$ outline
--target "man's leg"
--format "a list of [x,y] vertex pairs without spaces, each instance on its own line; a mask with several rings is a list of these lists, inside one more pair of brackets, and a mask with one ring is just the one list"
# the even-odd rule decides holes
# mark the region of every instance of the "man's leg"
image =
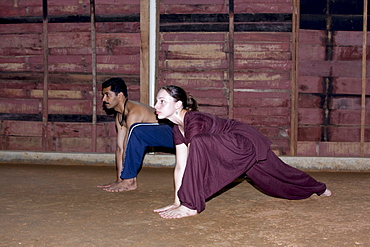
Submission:
[[118,192],[123,191],[132,190],[136,189],[137,185],[136,181],[136,177],[141,166],[145,153],[147,147],[159,147],[174,148],[173,138],[172,131],[172,127],[168,125],[164,124],[148,123],[137,123],[132,125],[129,131],[129,135],[127,141],[124,160],[123,169],[121,173],[121,179],[124,179],[119,183],[117,184],[105,189],[106,191],[113,192]]

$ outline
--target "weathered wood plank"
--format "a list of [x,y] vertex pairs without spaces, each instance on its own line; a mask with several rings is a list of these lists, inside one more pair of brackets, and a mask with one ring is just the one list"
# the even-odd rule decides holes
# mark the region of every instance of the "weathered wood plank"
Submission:
[[283,60],[261,60],[241,59],[235,59],[235,69],[238,70],[244,69],[257,70],[274,70],[281,71],[290,72],[292,68],[291,61]]
[[222,33],[195,33],[190,32],[186,33],[165,33],[161,34],[161,41],[162,45],[169,43],[179,43],[179,42],[183,43],[188,42],[192,43],[209,42],[213,43],[218,42],[225,42],[226,37],[225,39],[226,34]]
[[42,125],[42,122],[38,122],[20,121],[14,121],[6,120],[8,121],[4,121],[3,125],[4,131],[2,134],[10,136],[36,136],[40,137],[42,133],[41,129]]
[[318,108],[299,108],[298,111],[298,122],[300,125],[304,124],[319,125],[324,122],[323,121],[324,114],[322,109]]
[[228,64],[227,60],[220,60],[217,59],[213,60],[167,60],[159,67],[163,69],[178,70],[196,71],[213,70],[227,69],[228,68]]
[[[331,100],[330,109],[341,109],[356,110],[360,110],[361,108],[361,99],[360,95],[358,96],[351,96],[339,97],[341,96],[333,97]],[[367,102],[370,102],[370,100],[369,98]]]
[[289,80],[290,78],[290,73],[288,72],[284,73],[275,71],[274,72],[264,71],[259,71],[255,70],[250,72],[247,68],[246,71],[239,71],[235,72],[234,77],[235,82],[238,81],[280,81]]
[[15,150],[34,151],[38,151],[42,150],[42,139],[40,135],[40,137],[24,136],[5,136],[4,139],[5,139],[5,143],[3,147],[3,150]]
[[288,107],[290,102],[290,99],[289,94],[279,93],[262,93],[242,92],[235,92],[235,100],[234,102],[235,106],[241,106],[246,107],[244,106],[266,107]]
[[197,3],[191,4],[188,3],[190,2],[184,2],[180,4],[176,2],[174,5],[172,0],[171,3],[165,4],[167,3],[162,3],[160,6],[160,13],[163,14],[186,14],[190,13],[194,14],[207,13],[227,13],[227,7],[224,0],[218,4],[216,3],[208,3],[210,4],[205,3],[195,4]]
[[[319,145],[319,156],[329,156],[334,157],[341,156],[358,157],[360,154],[360,143],[358,142],[320,142]],[[369,156],[369,154],[366,155]]]
[[299,92],[306,93],[323,93],[323,81],[322,77],[316,76],[300,76],[299,79],[298,86]]
[[[333,85],[333,93],[338,94],[352,94],[361,95],[362,89],[361,79],[359,78],[344,77],[340,77],[338,78],[334,78]],[[369,95],[370,93],[370,79],[367,79],[366,82],[366,94]]]
[[1,112],[4,113],[21,113],[36,114],[40,113],[39,108],[40,101],[36,99],[6,99],[0,98]]
[[300,94],[299,96],[298,103],[298,107],[301,108],[321,108],[323,103],[323,97],[322,95],[312,94]]
[[225,60],[226,58],[225,48],[223,43],[213,44],[207,43],[209,44],[200,43],[196,44],[192,43],[191,44],[185,43],[180,44],[162,44],[161,48],[163,55],[160,56],[164,59],[191,59],[189,60],[196,59],[221,59]]
[[321,126],[319,126],[315,125],[317,126],[312,126],[298,127],[298,141],[313,141],[317,142],[321,141],[323,133],[323,130]]
[[300,156],[311,156],[316,157],[314,156],[319,156],[317,150],[318,143],[317,142],[309,141],[298,141],[297,146],[297,155]]
[[[355,125],[359,126],[361,123],[361,112],[358,108],[358,110],[344,109],[343,110],[339,109],[337,110],[332,110],[330,116],[330,123],[333,125]],[[367,119],[369,119],[370,121],[370,116],[368,113]]]
[[[239,117],[235,117],[236,120],[246,123],[252,126],[267,126],[281,127],[288,128],[290,124],[289,119],[288,120],[286,116],[243,116]],[[234,109],[237,110],[237,108]]]
[[86,114],[91,115],[92,113],[92,107],[91,109],[92,101],[90,100],[65,100],[61,101],[61,100],[50,99],[48,109],[49,107],[49,114]]
[[42,37],[38,34],[19,34],[15,35],[11,34],[2,34],[1,37],[0,47],[3,48],[23,48],[27,47],[32,48],[41,48],[42,46]]
[[236,33],[235,34],[235,43],[241,43],[246,42],[248,43],[253,42],[270,44],[281,43],[287,43],[289,44],[291,40],[291,34],[289,33],[285,33],[265,32],[247,32],[249,33],[243,32],[238,32]]
[[249,1],[236,0],[235,3],[235,13],[291,13],[292,11],[292,5],[291,0],[264,0],[263,2],[256,0],[247,0]]
[[265,89],[267,88],[273,90],[289,90],[290,88],[290,81],[286,80],[280,80],[282,81],[276,80],[272,81],[268,80],[266,81],[236,81],[234,84],[234,88],[238,90],[243,89],[247,90],[260,89]]
[[305,60],[315,60],[315,61],[319,60],[324,61],[325,59],[325,57],[326,47],[319,44],[315,44],[311,45],[312,44],[308,44],[306,45],[300,45],[299,48],[299,59],[300,61]]
[[63,32],[59,32],[61,33],[51,33],[48,35],[49,41],[49,48],[64,47],[89,47],[91,46],[90,42],[91,42],[90,32],[69,33]]

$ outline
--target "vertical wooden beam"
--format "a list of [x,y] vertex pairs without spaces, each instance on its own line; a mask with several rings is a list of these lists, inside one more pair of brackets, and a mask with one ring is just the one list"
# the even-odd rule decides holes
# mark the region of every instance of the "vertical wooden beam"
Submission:
[[149,0],[140,0],[140,35],[141,39],[140,58],[140,101],[145,104],[149,104]]
[[367,26],[368,18],[368,0],[364,0],[363,21],[363,34],[362,55],[362,83],[361,104],[361,120],[360,141],[360,155],[362,158],[365,154],[365,129],[366,109],[366,74],[367,76],[366,70],[367,58],[366,60],[367,48],[367,36],[368,24]]
[[155,96],[156,98],[156,93],[158,90],[158,82],[159,60],[159,47],[160,41],[159,43],[160,37],[160,32],[159,34],[160,26],[160,21],[159,4],[159,0],[157,0],[155,1],[156,5],[156,14],[155,12],[156,18],[155,16],[156,22],[156,28],[155,33],[156,31],[155,48],[155,61],[157,61],[155,64],[155,70],[154,75],[155,73],[154,92],[154,97],[153,102],[149,102],[150,104],[153,103],[153,107],[155,105],[156,101]]
[[91,46],[92,52],[92,89],[93,93],[92,112],[92,127],[91,131],[92,139],[91,152],[96,152],[97,150],[97,96],[97,69],[96,48],[96,35],[95,14],[95,0],[90,0],[90,8],[91,30]]
[[228,57],[229,61],[228,61],[229,93],[229,106],[228,117],[230,118],[234,118],[234,0],[229,0],[229,26],[228,47],[229,55]]
[[49,52],[48,45],[48,7],[47,0],[43,0],[43,60],[44,72],[43,91],[42,114],[42,151],[47,151],[48,145],[47,146],[48,140],[48,86],[49,75],[48,64],[48,56]]
[[299,43],[299,12],[300,0],[293,0],[292,26],[292,66],[291,89],[291,122],[290,151],[292,156],[297,155],[298,128],[298,79],[299,51],[298,47]]

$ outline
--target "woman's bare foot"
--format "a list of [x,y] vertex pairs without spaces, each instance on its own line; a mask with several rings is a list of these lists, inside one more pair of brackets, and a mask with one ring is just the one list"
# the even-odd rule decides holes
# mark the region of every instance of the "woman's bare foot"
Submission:
[[169,205],[158,209],[156,209],[153,211],[159,213],[161,212],[164,212],[165,211],[174,209],[179,207],[179,205],[171,204],[173,205]]
[[102,189],[108,192],[120,192],[134,190],[137,188],[136,178],[131,178],[133,179],[124,179],[119,182],[116,182],[116,184],[112,185],[110,187],[106,187]]
[[320,194],[320,196],[324,196],[328,197],[332,195],[332,192],[328,189],[327,189],[323,192],[325,193]]
[[179,206],[179,207],[165,211],[164,211],[158,214],[163,218],[170,219],[189,217],[187,216],[193,216],[197,214],[197,211],[195,210],[190,209],[184,206]]

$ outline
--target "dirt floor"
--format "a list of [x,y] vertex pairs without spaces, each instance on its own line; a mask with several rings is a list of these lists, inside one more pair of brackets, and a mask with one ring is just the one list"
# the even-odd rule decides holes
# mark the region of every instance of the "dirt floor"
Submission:
[[139,188],[135,191],[116,193],[109,193],[97,188],[98,184],[109,182],[114,178],[114,167],[62,166],[51,166],[0,164],[0,185],[2,189],[0,193],[0,246],[160,246],[318,246],[322,247],[353,246],[370,246],[370,173],[330,172],[308,172],[315,178],[326,183],[333,192],[333,196],[328,198],[313,196],[306,200],[292,201],[275,198],[264,195],[243,179],[239,179],[227,190],[208,201],[206,210],[197,216],[173,220],[163,219],[151,210],[171,203],[173,197],[172,168],[144,168],[138,176]]

